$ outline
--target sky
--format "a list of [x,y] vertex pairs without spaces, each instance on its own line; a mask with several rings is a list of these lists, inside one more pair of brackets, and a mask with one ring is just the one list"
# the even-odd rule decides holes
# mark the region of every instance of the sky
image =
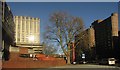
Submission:
[[7,2],[7,3],[10,7],[14,16],[27,16],[40,18],[40,37],[41,43],[42,43],[44,39],[43,38],[43,34],[47,25],[49,24],[49,19],[51,14],[56,11],[63,11],[68,13],[73,16],[81,17],[82,18],[84,23],[86,27],[86,28],[90,28],[89,27],[94,20],[101,19],[105,19],[111,15],[111,13],[118,12],[118,3],[116,2]]
[[5,1],[12,2],[118,2],[120,0],[7,0]]

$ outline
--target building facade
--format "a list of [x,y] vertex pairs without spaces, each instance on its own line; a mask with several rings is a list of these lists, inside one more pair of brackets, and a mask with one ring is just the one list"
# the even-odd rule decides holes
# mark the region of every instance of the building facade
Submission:
[[[91,27],[87,29],[86,30],[79,34],[75,37],[75,47],[76,45],[75,52],[75,58],[76,62],[79,62],[83,60],[82,58],[82,54],[85,54],[86,55],[85,59],[86,57],[86,60],[91,60],[93,56],[92,54],[95,50],[94,51],[95,45],[95,38],[94,31],[93,27]],[[88,53],[89,53],[89,54],[88,55]]]
[[115,48],[119,46],[115,45],[117,44],[118,30],[118,14],[117,13],[113,13],[112,15],[111,13],[111,16],[104,20],[97,20],[92,23],[92,25],[95,31],[95,42],[96,52],[98,59],[106,58],[115,57],[114,55],[115,51]]
[[[21,16],[16,16],[14,17],[15,27],[16,25],[15,30],[15,39],[16,45],[33,44],[31,43],[35,44],[38,44],[39,46],[40,42],[40,19],[38,18],[25,17]],[[32,42],[31,37],[34,38]],[[32,47],[34,47],[33,45]]]
[[[0,46],[3,44],[2,43],[2,2],[0,2]],[[2,51],[2,47],[1,46],[0,49],[0,51]],[[2,54],[2,53],[1,52],[1,54]],[[1,55],[1,57],[2,57],[2,56]]]
[[32,50],[39,50],[37,49],[41,50],[40,47],[41,47],[40,44],[40,19],[38,18],[29,17],[21,16],[14,16],[15,28],[15,40],[16,46],[20,47],[21,48],[20,51],[23,52],[23,50],[26,50],[26,53],[32,53]]
[[1,38],[2,42],[2,47],[0,48],[3,53],[3,56],[2,56],[4,60],[9,60],[10,55],[9,48],[10,46],[14,46],[15,45],[14,42],[14,36],[13,38],[14,34],[14,26],[13,15],[11,11],[9,6],[8,6],[6,2],[2,1],[0,1],[0,10],[1,8],[0,12],[0,16],[1,14],[0,19],[0,27],[2,31],[1,30],[2,34],[1,32],[2,36],[2,40]]
[[118,33],[118,38],[117,36],[115,37],[114,38],[114,45],[115,43],[114,47],[115,45],[114,50],[114,56],[116,59],[120,59],[120,54],[117,53],[120,53],[120,30]]
[[[90,59],[92,58],[92,59],[96,60],[97,59],[109,58],[113,58],[113,57],[117,59],[120,59],[120,55],[118,54],[120,51],[119,52],[120,48],[120,44],[119,46],[120,40],[120,36],[118,21],[118,14],[116,13],[112,13],[111,16],[103,20],[97,20],[92,23],[90,27],[91,28],[89,28],[85,30],[81,33],[78,35],[76,35],[75,40],[75,47],[76,45],[75,52],[75,57],[77,62],[80,62],[82,59],[82,55],[80,55],[84,53],[86,57],[85,60]],[[85,48],[89,48],[92,50],[90,51],[89,51],[90,50]],[[91,57],[89,58],[88,59],[87,57]],[[90,54],[87,53],[92,53]],[[88,51],[86,51],[87,49]]]
[[[119,27],[118,27],[120,31],[120,14],[118,14],[118,22],[119,26],[118,24]],[[120,0],[118,3],[118,13],[120,13]]]

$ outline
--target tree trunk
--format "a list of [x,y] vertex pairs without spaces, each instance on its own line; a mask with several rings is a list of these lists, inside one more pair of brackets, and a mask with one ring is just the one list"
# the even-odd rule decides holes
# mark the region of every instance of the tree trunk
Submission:
[[70,59],[70,42],[68,45],[68,49],[67,60],[67,64],[71,64]]
[[70,55],[68,55],[67,58],[67,64],[71,64],[70,59]]

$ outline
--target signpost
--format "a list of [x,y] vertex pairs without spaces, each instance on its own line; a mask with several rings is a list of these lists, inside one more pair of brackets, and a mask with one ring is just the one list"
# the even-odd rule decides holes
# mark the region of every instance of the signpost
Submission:
[[85,59],[85,54],[82,54],[82,58]]
[[86,63],[85,60],[85,54],[82,54],[83,63],[85,64]]

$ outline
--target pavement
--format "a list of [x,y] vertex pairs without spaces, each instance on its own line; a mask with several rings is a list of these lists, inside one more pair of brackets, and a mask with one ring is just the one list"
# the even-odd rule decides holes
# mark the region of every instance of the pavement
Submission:
[[97,65],[87,64],[78,64],[76,65],[68,65],[55,67],[53,68],[119,68],[120,70],[120,67],[114,66],[101,65]]
[[[41,68],[27,69],[20,69],[22,70],[120,70],[120,67],[113,66],[99,65],[86,64],[82,64],[72,65],[73,64],[69,65],[59,66],[46,68]],[[17,70],[19,70],[19,69],[15,69]],[[14,69],[10,69],[13,70],[14,70]]]
[[[53,67],[53,69],[60,70],[120,70],[120,67],[114,66],[101,65],[97,65],[87,64],[80,64],[76,65],[67,65],[63,66]],[[39,70],[38,68],[37,70]],[[52,69],[52,68],[51,67],[51,69]]]
[[[18,69],[19,68],[15,69],[7,69],[8,70],[120,70],[120,67],[114,66],[100,65],[84,64],[71,65],[73,64],[69,65],[59,66],[54,67],[42,68],[26,68],[28,69],[24,68],[20,68]],[[7,70],[5,69],[3,69],[3,70]]]

